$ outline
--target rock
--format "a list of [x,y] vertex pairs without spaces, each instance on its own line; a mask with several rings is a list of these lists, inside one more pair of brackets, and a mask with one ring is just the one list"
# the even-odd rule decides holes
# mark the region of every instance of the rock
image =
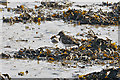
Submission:
[[24,72],[19,72],[18,75],[23,76],[24,76]]
[[0,53],[0,58],[5,59],[11,58],[12,57],[8,54],[6,54],[2,53],[1,55]]

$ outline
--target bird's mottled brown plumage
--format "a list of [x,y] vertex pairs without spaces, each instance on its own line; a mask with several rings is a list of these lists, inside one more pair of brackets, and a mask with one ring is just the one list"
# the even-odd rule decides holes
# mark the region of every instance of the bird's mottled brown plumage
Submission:
[[70,36],[66,35],[65,35],[63,31],[61,31],[57,34],[60,35],[59,41],[60,40],[63,44],[67,45],[66,44],[70,46],[71,45],[75,45],[79,46],[79,44],[78,40]]

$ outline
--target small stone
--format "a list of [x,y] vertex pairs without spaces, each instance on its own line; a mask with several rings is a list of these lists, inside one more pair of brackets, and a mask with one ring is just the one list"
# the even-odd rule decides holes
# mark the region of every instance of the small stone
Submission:
[[28,74],[28,70],[26,70],[25,73]]
[[24,72],[19,72],[18,75],[23,76],[24,76]]
[[25,26],[25,29],[29,29],[29,26]]

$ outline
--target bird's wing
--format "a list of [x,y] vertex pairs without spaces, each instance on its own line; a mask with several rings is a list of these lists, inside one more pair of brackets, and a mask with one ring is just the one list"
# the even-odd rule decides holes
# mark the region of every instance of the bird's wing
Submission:
[[70,40],[68,37],[60,37],[63,39],[61,39],[64,44],[72,44],[71,38]]
[[80,44],[75,40],[77,39],[75,39],[70,36],[66,35],[66,37],[62,40],[66,41],[67,44]]

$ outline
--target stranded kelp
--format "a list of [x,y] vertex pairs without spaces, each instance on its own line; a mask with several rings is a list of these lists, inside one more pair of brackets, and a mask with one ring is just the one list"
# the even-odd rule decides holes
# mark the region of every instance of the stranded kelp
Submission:
[[41,47],[37,49],[29,49],[23,48],[25,49],[20,49],[18,52],[14,53],[13,57],[19,59],[27,59],[42,60],[46,60],[51,62],[58,61],[62,62],[63,61],[67,60],[81,62],[93,63],[92,61],[94,61],[94,64],[100,64],[105,65],[106,63],[109,64],[119,66],[120,57],[119,52],[120,54],[120,47],[115,44],[117,43],[112,43],[110,39],[107,38],[106,40],[101,38],[98,38],[95,34],[95,36],[89,34],[88,33],[89,37],[88,39],[79,39],[81,40],[77,41],[81,43],[81,45],[77,47],[65,48],[66,49],[62,48],[60,48],[56,47],[58,48],[48,47]]
[[11,76],[10,78],[9,74],[0,74],[0,80],[11,80]]
[[[72,3],[68,3],[67,1],[67,3],[63,2],[61,2],[61,4],[57,2],[40,2],[42,3],[38,6],[39,5],[35,5],[33,8],[28,8],[23,5],[17,6],[17,8],[7,8],[8,13],[9,12],[13,12],[15,14],[19,14],[19,16],[16,16],[8,18],[3,17],[3,21],[4,23],[8,23],[12,24],[21,22],[22,23],[27,24],[25,23],[30,23],[35,22],[33,23],[38,23],[39,26],[41,22],[42,21],[46,21],[44,20],[49,21],[55,20],[51,17],[53,16],[49,13],[52,13],[48,11],[50,10],[57,9],[57,10],[61,10],[66,8],[72,5]],[[47,15],[46,12],[45,11],[47,11]]]
[[119,25],[120,23],[119,19],[120,9],[120,2],[117,3],[112,5],[113,6],[109,8],[112,8],[112,11],[108,11],[108,12],[102,10],[101,8],[96,12],[95,12],[91,9],[93,8],[89,9],[89,11],[84,10],[80,10],[70,9],[69,10],[65,12],[64,10],[63,13],[63,20],[70,23],[79,24],[77,25],[84,24],[88,24],[95,25],[93,24],[104,25]]
[[[71,4],[73,3],[64,3],[60,4],[56,2],[41,2],[41,5],[39,6],[35,5],[35,9],[29,8],[24,7],[24,5],[18,6],[16,7],[18,8],[7,8],[8,13],[9,12],[11,11],[15,13],[13,14],[20,14],[20,16],[16,17],[18,16],[7,18],[3,17],[3,22],[10,23],[12,24],[21,22],[24,23],[32,23],[30,22],[38,23],[39,26],[42,20],[43,21],[48,21],[59,20],[61,19],[65,21],[66,22],[75,24],[79,25],[81,24],[100,25],[119,25],[120,23],[119,17],[120,11],[119,13],[120,9],[120,2],[111,4],[105,3],[107,4],[103,3],[100,5],[98,6],[104,6],[108,5],[108,8],[112,9],[112,11],[104,11],[100,8],[99,10],[95,12],[92,8],[87,11],[85,10],[83,10],[79,9],[81,10],[70,9],[70,8],[66,11],[59,11],[65,8],[67,8],[73,5]],[[53,12],[49,12],[50,9],[50,11],[55,10],[59,10],[58,11],[54,13],[54,11]],[[46,15],[46,13],[44,9],[46,9],[47,13]]]
[[103,70],[99,72],[95,72],[84,75],[79,75],[79,79],[74,79],[77,80],[86,80],[87,78],[87,80],[91,79],[96,80],[96,79],[101,80],[109,80],[107,79],[111,80],[116,79],[114,80],[119,80],[120,78],[119,74],[120,76],[120,68],[114,69],[115,68],[111,68],[109,69],[103,69]]

